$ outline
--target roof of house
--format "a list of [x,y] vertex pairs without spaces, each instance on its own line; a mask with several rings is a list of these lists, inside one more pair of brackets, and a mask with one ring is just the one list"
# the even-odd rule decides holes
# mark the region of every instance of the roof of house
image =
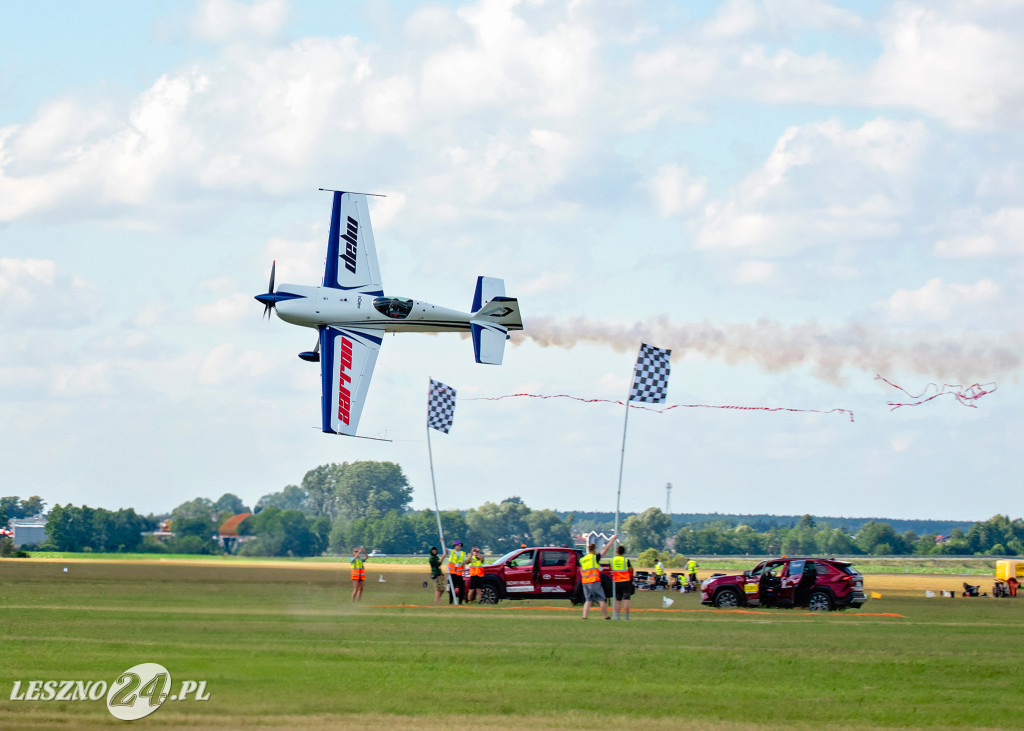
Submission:
[[219,528],[219,535],[224,536],[238,536],[238,527],[246,518],[250,517],[251,513],[243,513],[232,516]]

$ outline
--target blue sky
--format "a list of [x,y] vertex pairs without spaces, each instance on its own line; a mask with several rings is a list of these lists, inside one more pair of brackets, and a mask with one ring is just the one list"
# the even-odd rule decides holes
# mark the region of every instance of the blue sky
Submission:
[[[335,3],[209,0],[192,3],[39,3],[8,8],[0,36],[0,442],[4,444],[3,494],[39,494],[53,502],[165,511],[190,498],[233,492],[252,503],[326,461],[396,460],[411,480],[416,508],[431,504],[423,409],[430,376],[460,390],[454,430],[433,440],[441,507],[467,507],[517,494],[535,508],[613,510],[623,408],[558,400],[468,400],[521,392],[621,400],[641,340],[674,350],[669,403],[852,410],[852,424],[844,415],[684,408],[631,414],[623,490],[624,510],[664,505],[664,484],[672,481],[675,510],[958,519],[1020,514],[1018,464],[1024,436],[1021,418],[1024,74],[1024,10],[1012,2],[920,3],[540,1]],[[382,443],[319,434],[319,370],[294,356],[314,344],[310,332],[260,318],[259,294],[276,259],[278,282],[316,283],[321,275],[330,201],[318,186],[387,193],[371,209],[386,292],[466,309],[478,274],[503,277],[527,323],[499,369],[475,365],[470,342],[455,336],[391,336],[383,343],[360,431],[394,440]],[[873,377],[878,374],[916,393],[931,383],[997,382],[999,389],[968,409],[948,397],[890,412],[898,393]]]

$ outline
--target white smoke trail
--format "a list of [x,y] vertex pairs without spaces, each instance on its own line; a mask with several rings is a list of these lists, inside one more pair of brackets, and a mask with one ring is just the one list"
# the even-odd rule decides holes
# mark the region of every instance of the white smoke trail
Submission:
[[1024,341],[1020,332],[1001,335],[998,340],[981,336],[943,337],[918,333],[914,335],[858,324],[829,328],[813,322],[789,326],[766,319],[748,324],[673,323],[665,315],[648,320],[627,324],[594,321],[583,317],[564,318],[538,317],[526,321],[524,331],[512,334],[516,341],[531,340],[539,345],[571,348],[580,343],[604,344],[618,351],[634,351],[642,341],[673,350],[674,361],[694,352],[730,363],[754,363],[770,373],[811,364],[815,376],[829,382],[842,382],[842,369],[849,367],[873,374],[907,370],[935,379],[957,378],[963,382],[986,381],[1019,369],[1024,362],[1021,345]]

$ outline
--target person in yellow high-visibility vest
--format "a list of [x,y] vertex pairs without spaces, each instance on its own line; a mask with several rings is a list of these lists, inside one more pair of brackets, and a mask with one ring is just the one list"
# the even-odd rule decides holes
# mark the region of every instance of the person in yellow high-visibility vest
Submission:
[[449,553],[447,565],[451,583],[455,591],[455,597],[450,597],[450,603],[453,603],[456,599],[460,602],[464,602],[466,597],[466,589],[463,574],[463,567],[467,559],[467,555],[462,549],[462,542],[458,540],[453,543],[452,551]]
[[582,618],[586,620],[592,602],[598,602],[606,620],[611,620],[606,603],[606,596],[600,580],[600,560],[618,537],[616,533],[605,545],[600,554],[597,553],[596,545],[592,543],[588,545],[588,553],[580,557],[581,578],[584,600]]
[[480,595],[480,590],[482,586],[482,581],[484,573],[483,568],[483,555],[479,548],[473,547],[470,554],[469,563],[469,602],[479,601]]
[[692,558],[687,561],[686,567],[686,571],[688,575],[688,583],[690,584],[691,588],[698,583],[697,574],[698,563]]
[[350,562],[350,576],[353,586],[352,601],[357,601],[361,599],[365,582],[365,567],[364,562],[367,556],[364,548],[362,546],[353,549],[353,556]]
[[[634,592],[633,577],[634,572],[631,563],[625,555],[625,546],[619,545],[617,549],[617,555],[612,558],[610,565],[614,590],[614,610],[613,615],[616,620],[623,619],[627,622],[630,618],[630,598]],[[624,609],[624,617],[620,614]]]

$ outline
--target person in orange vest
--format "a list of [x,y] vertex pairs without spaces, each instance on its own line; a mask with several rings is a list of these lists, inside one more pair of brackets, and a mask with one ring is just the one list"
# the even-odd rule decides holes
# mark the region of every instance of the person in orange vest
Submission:
[[452,551],[449,553],[447,565],[452,585],[455,591],[455,597],[450,597],[450,603],[454,603],[456,599],[460,602],[464,602],[466,598],[466,589],[463,574],[463,569],[467,559],[467,555],[462,549],[462,542],[458,540],[453,543]]
[[[615,620],[623,619],[628,622],[630,618],[630,598],[634,592],[633,578],[634,574],[632,564],[625,555],[625,545],[618,545],[617,554],[611,561],[612,578],[614,587],[614,608],[613,615]],[[624,609],[624,616],[620,613]]]
[[606,543],[600,554],[597,553],[595,544],[589,544],[588,551],[580,560],[581,578],[584,600],[582,618],[586,620],[592,602],[598,602],[606,620],[612,619],[608,612],[604,590],[600,580],[600,560],[617,538],[617,534]]
[[353,556],[350,562],[350,575],[353,586],[352,601],[357,601],[361,599],[365,582],[365,569],[364,562],[367,556],[364,547],[360,547],[353,549]]
[[480,591],[483,574],[483,555],[478,547],[473,547],[470,553],[469,562],[469,597],[468,601],[471,603],[479,600]]

